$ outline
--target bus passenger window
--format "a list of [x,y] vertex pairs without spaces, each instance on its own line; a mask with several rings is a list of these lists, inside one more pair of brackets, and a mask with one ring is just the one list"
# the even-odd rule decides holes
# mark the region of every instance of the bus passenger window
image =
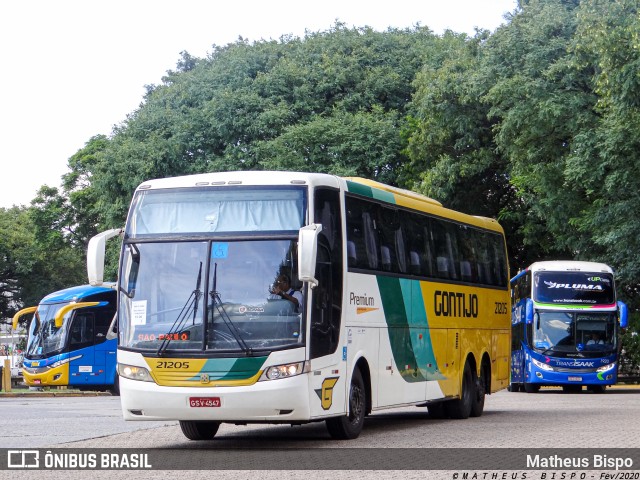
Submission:
[[355,242],[351,240],[350,239],[347,243],[347,250],[348,264],[351,268],[357,266],[357,255]]
[[420,257],[418,253],[415,251],[411,251],[410,253],[409,251],[410,269],[410,273],[414,275],[420,275],[421,273]]

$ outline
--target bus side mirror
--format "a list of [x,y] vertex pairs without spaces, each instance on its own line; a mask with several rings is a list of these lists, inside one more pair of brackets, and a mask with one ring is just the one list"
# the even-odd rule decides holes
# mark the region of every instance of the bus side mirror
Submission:
[[12,320],[12,329],[15,330],[17,329],[19,320],[22,316],[36,311],[38,307],[36,306],[32,306],[34,307],[28,307],[21,310],[17,312],[14,316]]
[[300,229],[298,243],[298,276],[300,281],[310,283],[312,288],[318,285],[318,281],[315,277],[315,270],[317,254],[318,235],[322,230],[322,225],[318,224],[310,224]]
[[526,324],[530,324],[533,323],[534,311],[533,305],[533,301],[531,299],[527,299],[526,301],[525,310],[525,320]]
[[620,327],[625,329],[628,325],[628,309],[627,305],[623,302],[622,301],[618,301],[617,303],[619,312],[619,317]]
[[95,306],[106,306],[108,302],[99,302],[95,301],[93,302],[87,302],[71,303],[60,308],[56,313],[54,319],[55,324],[56,328],[60,328],[63,324],[64,316],[69,312],[76,309]]
[[102,285],[104,281],[104,265],[106,242],[109,239],[119,235],[123,232],[123,229],[112,229],[100,233],[91,238],[88,245],[87,256],[87,270],[89,283],[92,285]]

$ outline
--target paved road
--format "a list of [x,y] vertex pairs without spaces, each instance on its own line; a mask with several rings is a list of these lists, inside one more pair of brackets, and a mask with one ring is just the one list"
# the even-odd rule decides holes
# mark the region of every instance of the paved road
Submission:
[[[598,446],[613,447],[634,447],[640,445],[640,387],[617,387],[602,394],[564,394],[558,389],[549,389],[537,394],[513,393],[502,391],[487,397],[483,416],[460,421],[430,419],[425,408],[408,407],[378,412],[367,418],[362,436],[348,443],[350,447],[425,448],[458,447],[493,447],[506,448],[531,447],[531,439],[521,434],[524,430],[539,431],[551,442],[561,442],[564,447],[597,447],[593,432],[599,432]],[[119,397],[104,396],[89,397],[34,398],[28,397],[10,398],[0,397],[2,435],[0,439],[0,448],[52,447],[69,446],[81,447],[164,448],[186,447],[198,444],[185,439],[176,422],[125,422],[121,416]],[[212,443],[230,448],[252,446],[277,445],[285,447],[299,446],[301,442],[310,447],[327,447],[328,435],[322,422],[300,426],[262,425],[237,426],[223,424]]]
[[[618,387],[601,394],[564,394],[558,389],[548,389],[536,394],[500,392],[487,397],[484,416],[465,420],[430,420],[426,409],[411,407],[379,412],[367,418],[363,432],[358,439],[347,442],[335,442],[330,440],[323,423],[292,427],[275,425],[222,426],[214,440],[207,442],[193,442],[186,439],[175,422],[124,422],[121,418],[118,397],[52,398],[0,398],[3,434],[0,438],[0,447],[8,448],[31,447],[52,448],[163,448],[192,450],[196,448],[317,448],[340,447],[397,449],[474,447],[523,448],[620,448],[640,446],[640,389]],[[449,472],[432,472],[427,473],[404,472],[401,478],[453,478]],[[362,478],[363,473],[356,471],[337,473],[319,472],[318,478]],[[304,478],[300,471],[276,476],[276,472],[261,472],[260,478]],[[224,478],[247,478],[251,472],[224,472]],[[111,478],[115,472],[91,472],[92,479]],[[145,472],[144,478],[166,478],[167,472]],[[47,475],[41,478],[68,478],[60,472],[41,472]],[[187,478],[208,478],[203,472],[189,471]],[[376,478],[398,478],[389,472],[376,472]],[[14,478],[33,478],[19,475]]]

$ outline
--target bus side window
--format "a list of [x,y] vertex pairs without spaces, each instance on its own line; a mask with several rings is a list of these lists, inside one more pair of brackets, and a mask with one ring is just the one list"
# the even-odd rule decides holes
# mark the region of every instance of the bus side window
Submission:
[[95,321],[95,344],[100,344],[107,340],[107,337],[109,333],[109,329],[112,323],[113,317],[113,311],[109,310],[110,311],[100,311],[97,315]]
[[379,265],[378,254],[378,247],[377,234],[373,220],[369,212],[363,212],[362,214],[364,230],[365,246],[369,269],[377,270]]
[[94,340],[94,316],[93,312],[81,312],[77,311],[70,332],[70,345],[77,347],[93,345]]

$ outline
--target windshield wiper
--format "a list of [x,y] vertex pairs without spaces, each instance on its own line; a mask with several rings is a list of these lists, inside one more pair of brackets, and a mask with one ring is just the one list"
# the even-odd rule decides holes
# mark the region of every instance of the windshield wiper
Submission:
[[223,321],[240,347],[247,355],[251,355],[251,348],[246,343],[242,337],[240,331],[230,318],[225,309],[218,291],[216,290],[217,286],[217,263],[214,264],[213,289],[209,293],[213,302],[213,306],[218,312]]
[[200,291],[202,271],[202,262],[200,262],[199,270],[196,283],[196,287],[187,300],[170,329],[164,337],[157,351],[157,356],[163,356],[171,340],[172,334],[176,333],[182,328],[185,321],[189,317],[189,313],[193,308],[193,317],[192,324],[195,324],[196,317],[199,301],[202,295],[201,289]]

